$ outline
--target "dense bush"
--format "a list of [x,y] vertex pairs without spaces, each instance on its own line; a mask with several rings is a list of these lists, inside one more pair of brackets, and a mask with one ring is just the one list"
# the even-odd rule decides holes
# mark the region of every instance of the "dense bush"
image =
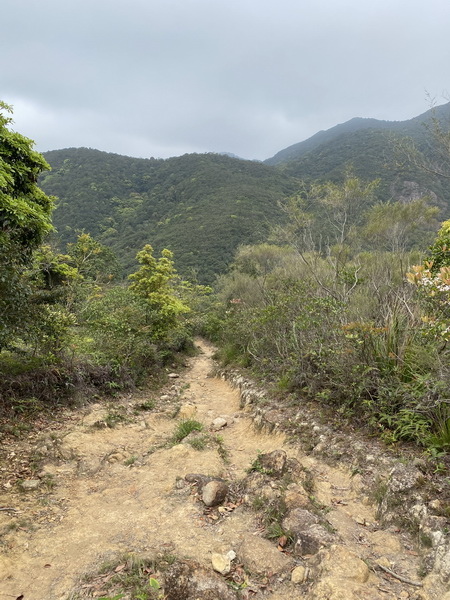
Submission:
[[[312,275],[304,263],[292,253],[279,250],[280,260],[269,273],[243,269],[242,256],[238,255],[233,273],[221,279],[222,312],[217,314],[223,321],[221,342],[223,359],[240,363],[269,379],[280,389],[293,393],[299,403],[305,398],[318,400],[334,407],[343,415],[369,424],[389,441],[410,440],[429,447],[445,448],[450,441],[445,435],[447,409],[446,391],[450,383],[448,355],[440,340],[428,335],[419,291],[405,282],[405,270],[415,254],[367,253],[358,255],[358,283],[351,294],[340,300],[327,290],[335,290],[335,271],[323,258],[315,257],[316,272]],[[260,248],[255,250],[254,256],[261,256]],[[251,249],[244,250],[247,260]]]

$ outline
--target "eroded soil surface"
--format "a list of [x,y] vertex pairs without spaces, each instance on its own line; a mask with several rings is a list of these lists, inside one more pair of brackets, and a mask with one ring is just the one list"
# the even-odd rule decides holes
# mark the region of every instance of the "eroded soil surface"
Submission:
[[[158,404],[151,410],[142,394],[119,399],[116,413],[104,404],[93,404],[68,416],[60,426],[41,432],[35,443],[37,455],[45,460],[28,491],[3,479],[0,495],[0,599],[51,600],[107,596],[101,582],[83,579],[83,574],[95,572],[103,562],[125,554],[166,555],[192,560],[212,570],[211,554],[234,551],[233,569],[240,569],[241,598],[364,600],[424,599],[441,600],[446,593],[435,577],[420,578],[421,560],[412,540],[394,528],[382,529],[358,474],[325,464],[279,434],[257,433],[249,413],[240,408],[239,395],[226,381],[212,376],[212,347],[199,341],[200,354],[188,360],[187,368],[158,397]],[[322,528],[319,551],[297,552],[290,541],[272,532],[271,546],[286,562],[271,561],[266,551],[267,505],[281,500],[288,514],[296,509],[315,512]],[[185,481],[185,475],[194,473],[221,478],[229,484],[229,497],[220,507],[206,508],[195,485]],[[290,467],[284,477],[275,478],[268,470],[258,467],[258,457],[276,450],[285,451]],[[204,430],[176,444],[171,442],[178,422],[192,418],[203,424]],[[215,418],[223,416],[228,424],[218,431],[212,425]],[[401,577],[391,576],[385,568]]]

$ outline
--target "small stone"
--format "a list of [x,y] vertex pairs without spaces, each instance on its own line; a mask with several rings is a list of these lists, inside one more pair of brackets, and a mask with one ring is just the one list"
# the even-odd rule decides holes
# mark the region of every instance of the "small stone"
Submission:
[[281,450],[275,450],[269,453],[262,454],[258,457],[258,461],[259,465],[264,471],[266,473],[275,477],[282,477],[285,471],[286,467],[287,456],[285,451]]
[[227,575],[231,570],[231,562],[228,556],[216,553],[212,553],[211,560],[213,569],[217,572],[223,575]]
[[189,561],[189,563],[177,562],[170,566],[165,573],[164,579],[165,596],[166,600],[191,600],[195,599],[208,600],[238,600],[235,592],[229,588],[225,580],[216,573],[202,567],[197,563]]
[[388,491],[391,493],[405,493],[415,488],[420,480],[423,478],[422,474],[417,469],[404,465],[400,463],[393,468],[390,473],[390,478],[388,484]]
[[186,420],[191,419],[196,415],[197,411],[197,407],[193,404],[189,403],[186,403],[181,406],[179,411],[178,414],[178,418],[182,420]]
[[389,568],[389,570],[392,566],[391,563],[387,557],[383,556],[374,561],[377,562],[375,563],[382,567]]
[[438,499],[436,499],[429,502],[429,507],[433,510],[439,511],[442,507],[442,502]]
[[250,573],[255,574],[278,574],[289,569],[292,565],[293,560],[285,554],[277,550],[275,546],[268,540],[247,534],[245,535],[238,552],[239,559]]
[[217,417],[219,418],[214,419],[211,425],[214,430],[217,431],[227,426],[227,420],[222,417]]
[[306,568],[302,566],[297,566],[299,567],[294,568],[291,574],[291,579],[292,583],[296,584],[300,584],[307,580],[307,570]]
[[110,463],[120,462],[121,461],[125,459],[125,455],[121,453],[117,452],[112,454],[107,458],[107,462]]
[[168,376],[168,378],[174,379],[179,378],[179,375],[176,373],[169,373]]
[[203,487],[202,494],[202,500],[205,505],[209,507],[216,506],[222,503],[225,499],[228,492],[228,486],[224,481],[214,480],[208,483]]
[[296,534],[307,529],[312,525],[317,524],[319,521],[318,517],[314,514],[307,510],[299,508],[295,508],[290,511],[283,520],[282,525],[284,530],[291,531]]
[[26,480],[20,483],[20,485],[23,491],[33,491],[39,488],[41,484],[41,480]]
[[231,561],[233,561],[236,557],[236,553],[232,550],[231,550],[227,552],[226,555],[229,559]]
[[322,550],[317,557],[317,561],[322,575],[331,576],[334,578],[343,579],[359,583],[364,583],[368,580],[370,573],[368,566],[353,552],[344,546],[339,545],[335,545]]
[[167,394],[165,394],[160,397],[161,402],[162,401],[169,401],[171,398],[171,396]]

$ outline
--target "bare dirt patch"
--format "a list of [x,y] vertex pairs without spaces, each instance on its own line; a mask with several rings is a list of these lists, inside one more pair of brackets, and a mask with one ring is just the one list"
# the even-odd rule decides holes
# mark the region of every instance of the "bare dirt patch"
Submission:
[[[0,501],[1,556],[0,561],[0,598],[64,600],[106,596],[105,577],[82,579],[85,573],[96,573],[103,562],[128,554],[189,560],[211,570],[211,554],[237,553],[227,585],[243,598],[252,597],[330,599],[405,599],[443,600],[443,586],[434,578],[419,579],[421,560],[411,540],[393,527],[383,531],[358,476],[344,468],[332,467],[307,454],[282,435],[256,432],[250,413],[240,409],[239,393],[222,379],[211,376],[213,348],[200,341],[201,354],[189,360],[187,371],[172,378],[161,403],[152,410],[138,409],[150,399],[134,396],[122,399],[116,408],[97,404],[72,415],[57,430],[41,433],[34,442],[42,464],[36,476],[24,467],[25,479],[35,482],[27,492],[4,478]],[[278,503],[286,513],[300,506],[319,515],[333,541],[324,535],[315,554],[296,552],[291,540],[273,534],[270,548],[286,558],[285,567],[249,570],[242,548],[254,545],[254,556],[266,557],[267,507]],[[187,473],[226,480],[230,490],[228,499],[216,508],[205,508],[196,485],[185,480]],[[261,469],[250,477],[247,471],[257,457],[275,450],[285,451],[292,468],[281,478]],[[203,424],[203,430],[189,435],[182,443],[172,444],[177,423],[188,418]],[[304,568],[304,578],[292,576],[297,567]],[[272,522],[278,527],[284,514]],[[19,448],[9,450],[17,456]]]

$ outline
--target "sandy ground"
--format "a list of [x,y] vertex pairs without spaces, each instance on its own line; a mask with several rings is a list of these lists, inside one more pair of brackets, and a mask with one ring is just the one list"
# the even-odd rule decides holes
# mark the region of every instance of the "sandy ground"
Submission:
[[[21,598],[25,600],[66,600],[79,584],[82,574],[92,571],[106,558],[127,552],[152,553],[168,551],[180,557],[190,557],[208,566],[212,552],[225,552],[238,547],[244,535],[261,533],[254,512],[241,505],[216,524],[205,519],[203,504],[187,488],[176,483],[188,473],[201,473],[236,481],[245,477],[246,470],[259,454],[281,448],[314,473],[317,500],[333,509],[326,517],[350,549],[363,558],[372,558],[381,554],[391,559],[397,568],[417,579],[418,558],[393,531],[372,533],[366,526],[375,521],[374,508],[368,503],[358,477],[338,468],[332,468],[306,455],[282,436],[257,433],[248,414],[240,410],[238,392],[221,379],[210,376],[212,347],[200,341],[201,354],[189,360],[188,369],[175,382],[182,395],[182,416],[188,412],[208,429],[215,418],[222,415],[234,418],[232,423],[219,432],[228,457],[225,462],[214,444],[208,449],[199,452],[187,444],[167,445],[180,418],[153,412],[141,413],[130,422],[123,423],[114,428],[98,428],[93,425],[105,418],[106,407],[99,404],[91,405],[59,435],[59,460],[49,460],[44,469],[46,484],[31,492],[6,491],[0,495],[0,506],[16,510],[0,512],[0,527],[3,532],[0,560],[0,599]],[[397,582],[390,588],[378,577],[373,576],[371,598],[416,598],[415,589]],[[282,586],[269,597],[275,598],[308,597]],[[434,593],[430,590],[422,597],[434,600]],[[128,402],[131,408],[138,399],[131,397]]]

